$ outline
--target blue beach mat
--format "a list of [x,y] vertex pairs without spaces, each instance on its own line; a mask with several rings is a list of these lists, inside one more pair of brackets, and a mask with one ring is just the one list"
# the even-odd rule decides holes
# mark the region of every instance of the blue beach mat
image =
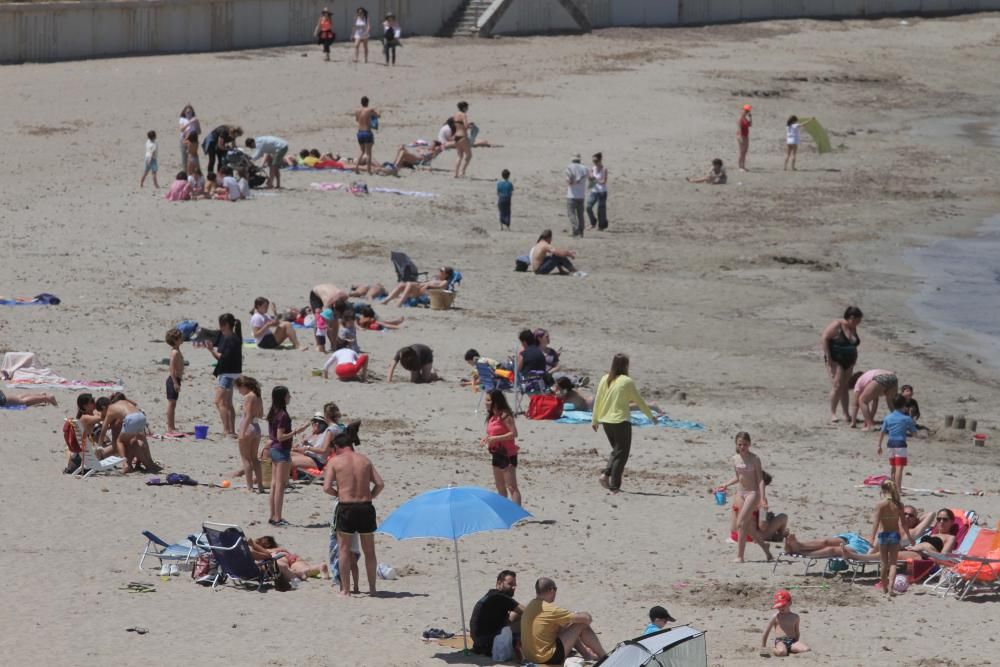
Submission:
[[[655,425],[669,428],[688,430],[704,430],[704,425],[697,422],[670,419],[667,415],[662,415],[656,420]],[[563,415],[556,423],[571,424],[592,424],[592,413],[588,411],[564,410]],[[631,411],[631,421],[634,426],[647,427],[654,425],[641,411]]]
[[57,296],[47,293],[42,293],[31,299],[21,298],[10,299],[6,298],[0,298],[0,306],[30,306],[53,305],[58,305],[61,301]]
[[29,406],[23,405],[7,405],[0,407],[0,409],[9,410],[25,410]]

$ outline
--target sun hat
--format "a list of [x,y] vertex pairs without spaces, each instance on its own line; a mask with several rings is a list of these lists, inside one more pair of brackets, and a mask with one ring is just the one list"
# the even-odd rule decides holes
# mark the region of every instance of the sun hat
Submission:
[[778,609],[789,606],[792,600],[792,597],[789,591],[782,589],[776,592],[773,597],[773,609]]
[[315,412],[311,420],[312,422],[328,423],[323,412]]

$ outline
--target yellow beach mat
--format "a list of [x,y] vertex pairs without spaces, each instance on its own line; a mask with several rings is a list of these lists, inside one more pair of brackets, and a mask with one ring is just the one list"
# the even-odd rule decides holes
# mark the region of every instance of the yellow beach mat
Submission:
[[820,154],[832,152],[832,148],[828,134],[816,118],[811,118],[802,122],[802,126],[814,141]]

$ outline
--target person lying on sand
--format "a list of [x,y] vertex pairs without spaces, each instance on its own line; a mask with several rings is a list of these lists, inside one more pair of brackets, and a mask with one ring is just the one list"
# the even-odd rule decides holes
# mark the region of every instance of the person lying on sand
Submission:
[[379,319],[375,311],[371,306],[366,304],[361,306],[357,311],[356,316],[357,326],[366,330],[379,331],[388,329],[392,330],[399,329],[405,318],[401,317],[390,320]]
[[317,577],[322,575],[325,580],[330,578],[328,565],[324,563],[311,564],[303,560],[299,556],[280,546],[272,536],[263,536],[256,539],[248,538],[247,543],[254,558],[259,560],[268,559],[275,555],[282,554],[281,558],[277,559],[276,564],[280,572],[290,581],[294,579],[303,581],[311,577]]
[[727,176],[725,168],[721,159],[717,158],[712,161],[712,167],[705,176],[698,178],[689,177],[685,180],[690,183],[704,183],[718,185],[727,184]]
[[58,405],[54,395],[47,393],[6,394],[0,390],[0,407],[15,406],[19,406],[23,405],[28,407],[47,404]]

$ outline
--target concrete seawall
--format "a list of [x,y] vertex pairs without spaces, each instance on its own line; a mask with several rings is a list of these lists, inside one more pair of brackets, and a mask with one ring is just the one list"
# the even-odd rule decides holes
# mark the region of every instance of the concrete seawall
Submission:
[[[324,0],[125,0],[118,2],[68,2],[0,4],[0,63],[65,60],[122,55],[210,51],[302,44],[312,41],[312,32]],[[1000,10],[1000,0],[575,0],[595,28],[632,25],[663,26],[779,18],[871,17],[906,14],[929,14]],[[380,34],[380,17],[389,9],[399,15],[405,34],[435,35],[462,4],[462,0],[365,0],[371,16],[373,38]],[[574,29],[575,23],[556,0],[514,0],[493,30],[498,34],[535,33]],[[353,18],[352,5],[331,2],[338,40],[349,39]]]

